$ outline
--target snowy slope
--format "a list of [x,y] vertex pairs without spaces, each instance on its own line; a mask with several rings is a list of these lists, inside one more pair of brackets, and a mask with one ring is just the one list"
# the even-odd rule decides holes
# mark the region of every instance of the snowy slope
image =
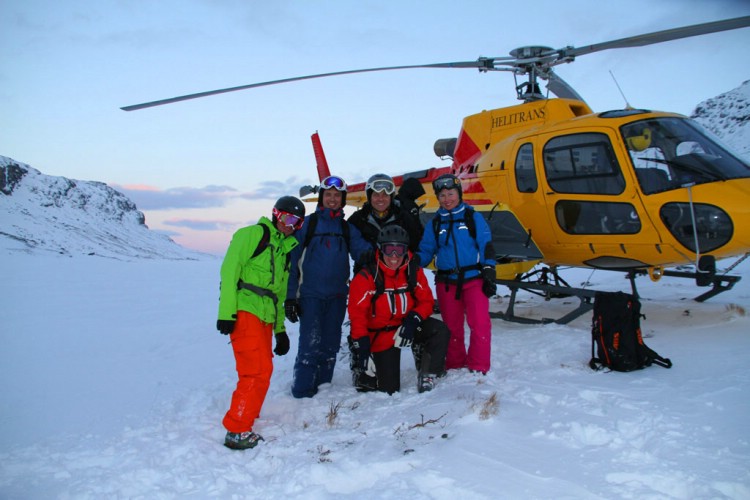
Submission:
[[149,230],[145,223],[145,217],[128,198],[101,182],[81,181],[46,175],[28,165],[0,156],[0,226],[0,249],[38,254],[53,252],[66,255],[94,255],[118,258],[152,258],[191,259],[200,258],[201,254],[181,247],[166,236]]
[[[591,355],[589,315],[565,325],[524,325],[493,321],[492,368],[487,376],[452,371],[431,393],[417,394],[415,372],[407,353],[402,360],[402,392],[394,395],[356,393],[350,385],[346,356],[342,350],[333,382],[312,399],[296,400],[289,394],[299,324],[287,324],[292,346],[289,355],[276,358],[271,386],[256,430],[266,438],[257,449],[241,452],[224,449],[222,421],[236,380],[231,346],[215,329],[220,261],[199,258],[146,229],[137,210],[100,184],[45,177],[26,165],[25,176],[4,176],[0,184],[2,300],[0,306],[0,498],[255,498],[562,499],[615,498],[750,499],[750,369],[746,360],[750,345],[750,268],[747,260],[731,272],[744,278],[731,290],[700,304],[690,299],[702,292],[686,279],[638,280],[643,306],[646,344],[675,363],[671,370],[655,366],[633,373],[593,372],[586,366]],[[562,273],[568,283],[600,289],[627,290],[630,286],[621,274],[575,269]],[[558,317],[573,306],[569,299],[546,300],[520,292],[515,314],[532,317]],[[703,115],[729,143],[746,133],[743,124],[719,120],[721,112],[706,104]],[[505,308],[508,296],[492,299],[493,310]],[[11,203],[7,190],[24,196]],[[90,252],[117,258],[90,259]],[[731,263],[720,262],[719,273]]]
[[[701,304],[690,300],[700,291],[686,279],[639,280],[647,345],[675,363],[669,370],[656,366],[632,373],[592,372],[587,365],[590,355],[590,317],[582,317],[567,325],[524,325],[493,321],[492,368],[487,376],[452,371],[431,393],[417,394],[414,366],[403,356],[401,394],[358,394],[351,386],[347,361],[342,351],[333,382],[312,399],[296,400],[289,394],[299,324],[287,324],[292,346],[289,356],[277,357],[271,387],[255,430],[266,438],[257,449],[241,452],[224,449],[222,422],[236,379],[231,348],[215,328],[219,261],[120,260],[14,254],[0,261],[4,290],[14,290],[0,304],[3,325],[0,336],[0,498],[251,498],[561,499],[616,498],[750,499],[750,435],[746,421],[750,411],[750,334],[750,271],[746,262],[734,270],[745,277],[732,290]],[[564,276],[572,285],[587,281],[597,289],[628,289],[623,275],[570,269]],[[565,301],[522,295],[517,313],[538,318],[572,306]],[[505,307],[506,297],[493,299],[493,310]]]

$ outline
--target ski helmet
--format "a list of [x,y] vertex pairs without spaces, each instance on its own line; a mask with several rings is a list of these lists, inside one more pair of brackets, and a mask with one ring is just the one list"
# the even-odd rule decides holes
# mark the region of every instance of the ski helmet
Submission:
[[455,175],[451,174],[444,174],[436,178],[432,183],[433,189],[436,196],[438,196],[441,191],[445,189],[457,189],[459,196],[459,200],[462,201],[462,187],[461,182]]
[[273,208],[274,215],[272,220],[274,224],[277,222],[276,212],[284,212],[301,218],[305,218],[305,207],[301,200],[293,196],[283,196],[277,200]]
[[393,198],[395,191],[395,184],[391,176],[381,173],[371,175],[366,184],[366,191],[367,201],[370,202],[373,192],[384,192]]
[[403,227],[395,224],[390,224],[381,229],[378,235],[377,242],[379,249],[383,244],[390,243],[396,243],[408,246],[410,241],[409,235]]
[[322,206],[323,196],[324,191],[331,189],[335,189],[342,193],[342,207],[346,205],[347,185],[345,181],[340,177],[331,175],[322,180],[319,186],[319,191],[318,206]]

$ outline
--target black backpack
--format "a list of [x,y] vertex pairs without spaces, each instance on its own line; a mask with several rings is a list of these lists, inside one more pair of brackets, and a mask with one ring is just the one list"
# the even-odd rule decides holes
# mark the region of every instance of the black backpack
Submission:
[[[641,309],[640,301],[633,295],[621,292],[597,292],[595,298],[592,325],[592,357],[589,365],[592,369],[597,370],[606,367],[612,370],[626,372],[641,369],[654,363],[667,368],[671,367],[672,363],[668,358],[664,358],[644,344],[640,327]],[[594,353],[594,346],[596,346],[596,357]]]

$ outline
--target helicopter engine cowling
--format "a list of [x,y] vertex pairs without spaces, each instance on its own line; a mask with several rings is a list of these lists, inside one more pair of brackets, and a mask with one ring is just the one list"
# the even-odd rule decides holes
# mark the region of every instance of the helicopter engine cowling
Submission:
[[454,158],[454,154],[457,142],[457,138],[445,138],[436,140],[434,147],[434,151],[436,155],[440,158],[448,157],[452,159]]

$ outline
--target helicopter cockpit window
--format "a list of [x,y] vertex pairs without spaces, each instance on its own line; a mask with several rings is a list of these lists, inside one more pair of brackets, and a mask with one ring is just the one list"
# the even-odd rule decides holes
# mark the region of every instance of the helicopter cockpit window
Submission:
[[516,156],[515,169],[516,183],[518,191],[524,193],[532,193],[537,191],[538,185],[538,181],[534,165],[533,151],[532,144],[526,144],[522,145]]
[[687,185],[750,177],[750,166],[735,156],[692,121],[680,118],[653,118],[646,120],[637,121],[621,126],[621,132],[642,191],[648,195],[681,188]]
[[543,154],[545,173],[550,186],[555,192],[577,194],[592,194],[615,195],[623,192],[625,185],[623,176],[607,135],[598,133],[585,133],[552,138],[544,147]]

